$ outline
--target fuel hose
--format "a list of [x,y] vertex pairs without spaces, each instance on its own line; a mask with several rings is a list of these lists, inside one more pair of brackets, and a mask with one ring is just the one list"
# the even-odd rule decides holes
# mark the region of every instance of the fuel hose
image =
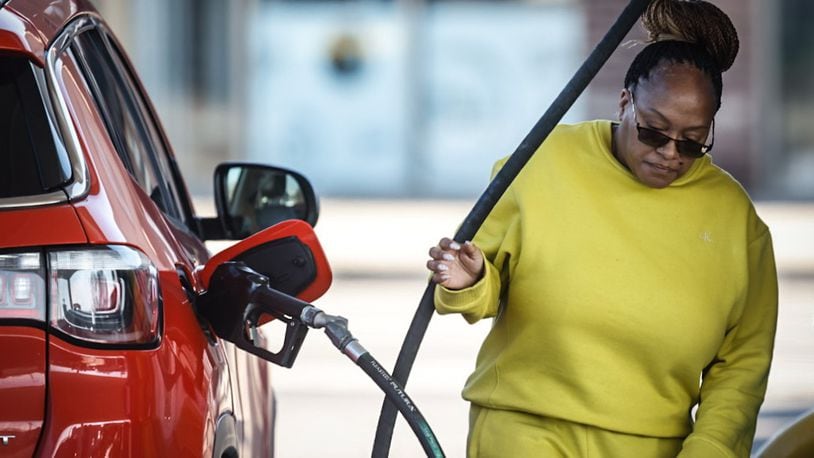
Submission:
[[[501,196],[531,157],[570,108],[621,42],[648,6],[651,0],[631,0],[605,35],[548,109],[533,127],[488,186],[467,216],[455,235],[454,240],[460,243],[471,240]],[[404,340],[392,374],[393,380],[401,386],[406,386],[407,381],[420,346],[434,311],[433,297],[436,283],[430,281],[424,292]],[[387,457],[389,454],[397,411],[389,396],[383,401],[372,452],[373,458]]]
[[[207,291],[196,298],[195,309],[208,323],[207,329],[211,329],[221,338],[234,344],[239,348],[266,360],[285,367],[291,368],[309,328],[323,329],[333,344],[363,370],[385,394],[387,398],[404,417],[416,435],[428,457],[443,458],[444,454],[434,433],[417,407],[402,388],[349,331],[347,319],[326,313],[307,302],[271,287],[269,278],[253,270],[241,262],[223,262],[212,274]],[[280,350],[274,354],[262,342],[258,346],[256,330],[265,317],[273,317],[283,322],[286,329],[284,341]],[[225,304],[235,305],[224,308]]]
[[380,364],[352,335],[348,329],[346,318],[327,314],[315,307],[309,305],[303,308],[300,317],[300,321],[310,327],[317,328],[322,328],[333,344],[360,367],[386,395],[386,399],[401,413],[415,434],[428,457],[439,458],[445,457],[440,445],[433,431],[417,407],[402,388]]

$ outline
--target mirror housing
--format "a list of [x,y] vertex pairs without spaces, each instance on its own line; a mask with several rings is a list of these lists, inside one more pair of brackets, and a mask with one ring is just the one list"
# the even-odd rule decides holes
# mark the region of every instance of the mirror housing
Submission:
[[[309,330],[299,317],[302,309],[325,292],[331,284],[332,276],[326,257],[312,228],[305,222],[298,220],[288,220],[261,231],[214,256],[200,271],[200,279],[207,291],[196,298],[196,311],[208,321],[215,334],[244,350],[283,367],[291,367]],[[278,351],[271,351],[266,347],[264,338],[257,328],[275,318],[285,326],[284,342]]]
[[232,240],[243,239],[285,220],[296,219],[305,221],[313,227],[317,223],[319,211],[317,197],[310,182],[301,174],[284,168],[259,164],[233,162],[219,164],[214,173],[214,195],[218,218],[200,218],[200,232],[205,240],[223,239]]

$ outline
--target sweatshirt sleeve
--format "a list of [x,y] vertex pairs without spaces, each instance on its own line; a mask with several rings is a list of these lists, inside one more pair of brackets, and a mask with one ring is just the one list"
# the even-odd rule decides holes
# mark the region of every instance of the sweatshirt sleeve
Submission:
[[440,286],[436,288],[434,297],[436,310],[440,314],[460,313],[470,323],[474,323],[484,318],[494,317],[497,313],[501,285],[500,274],[491,262],[486,261],[484,276],[475,284],[471,287],[459,290],[451,290]]
[[748,284],[741,316],[727,332],[716,357],[704,372],[700,392],[700,400],[693,431],[685,440],[679,457],[686,458],[705,457],[749,457],[756,426],[757,415],[765,394],[772,355],[777,318],[778,296],[776,271],[770,233],[766,230],[748,246]]
[[[516,259],[519,249],[519,230],[520,224],[513,186],[510,186],[499,200],[478,231],[473,242],[484,254],[485,269],[483,277],[471,287],[459,290],[450,290],[439,285],[435,290],[434,299],[436,311],[440,314],[460,313],[470,323],[474,323],[482,319],[496,316],[499,309],[499,303],[509,279],[511,266]],[[508,159],[505,158],[496,163],[492,172],[493,178]]]

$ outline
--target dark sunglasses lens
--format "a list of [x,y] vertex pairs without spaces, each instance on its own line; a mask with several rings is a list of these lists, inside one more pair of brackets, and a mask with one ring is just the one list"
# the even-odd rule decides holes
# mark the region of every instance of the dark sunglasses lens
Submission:
[[704,154],[703,150],[704,146],[696,142],[692,141],[681,141],[677,143],[677,147],[680,154],[688,157],[699,158],[703,156]]
[[638,126],[638,140],[647,145],[653,147],[659,147],[663,146],[669,142],[670,138],[654,130],[647,128]]
[[[666,136],[655,130],[644,127],[638,126],[638,140],[647,145],[656,148],[664,146],[671,140],[670,137]],[[686,157],[700,158],[705,154],[704,151],[705,146],[697,142],[688,140],[681,140],[676,142],[678,151],[682,155]]]

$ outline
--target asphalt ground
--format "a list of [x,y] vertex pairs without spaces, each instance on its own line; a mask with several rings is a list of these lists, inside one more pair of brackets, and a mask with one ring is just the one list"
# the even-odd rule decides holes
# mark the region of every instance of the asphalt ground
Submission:
[[[350,330],[384,367],[391,370],[427,280],[425,265],[427,249],[443,235],[451,235],[472,205],[472,201],[351,200],[323,199],[316,231],[331,262],[335,278],[331,289],[314,304],[326,311],[348,317]],[[277,456],[283,458],[327,456],[336,457],[369,457],[383,395],[361,370],[335,349],[321,332],[311,331],[293,369],[275,368],[273,379],[278,403],[276,434]],[[759,418],[756,444],[760,444],[790,420],[814,406],[814,204],[766,203],[757,203],[759,213],[772,230],[780,280],[780,313],[774,361],[766,399]],[[486,322],[470,325],[457,316],[433,317],[406,389],[434,430],[448,457],[464,457],[467,428],[468,405],[460,397],[460,389],[473,368],[477,350],[490,325]],[[406,423],[399,419],[393,441],[391,457],[416,457],[424,454]],[[195,205],[205,213],[211,213],[211,203],[203,199]],[[223,245],[212,245],[214,251]]]

